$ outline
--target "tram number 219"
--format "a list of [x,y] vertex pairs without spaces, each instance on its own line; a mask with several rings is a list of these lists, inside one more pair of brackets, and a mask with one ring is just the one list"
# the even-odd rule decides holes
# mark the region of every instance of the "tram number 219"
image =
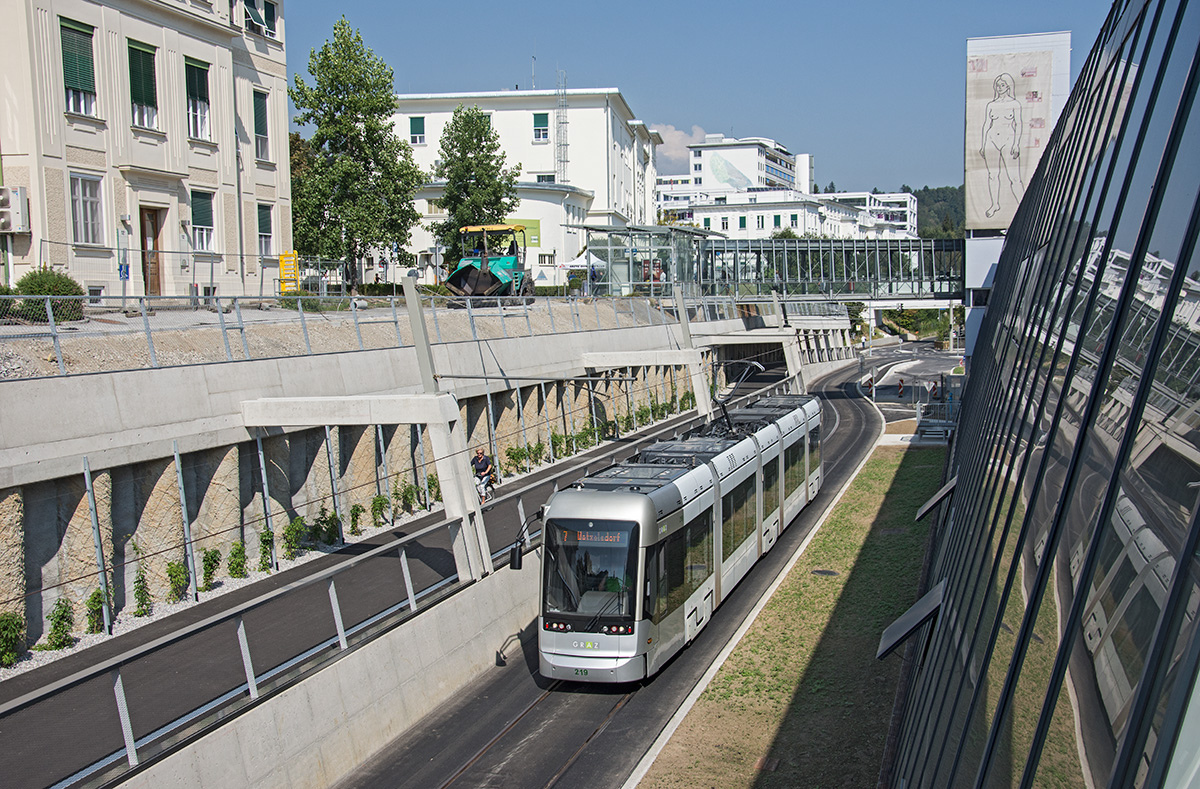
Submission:
[[577,668],[573,670],[575,676],[588,676],[588,669],[581,669]]

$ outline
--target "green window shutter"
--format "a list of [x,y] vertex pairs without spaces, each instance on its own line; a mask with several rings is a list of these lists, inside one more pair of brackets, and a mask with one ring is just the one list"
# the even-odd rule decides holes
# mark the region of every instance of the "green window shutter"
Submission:
[[254,115],[255,131],[256,135],[265,136],[268,134],[267,117],[267,94],[256,92],[254,94]]
[[747,218],[743,216],[739,218],[739,229],[746,229],[747,223]]
[[244,4],[244,9],[249,21],[263,28],[267,27],[265,21],[257,9],[257,4],[256,0],[247,0]]
[[258,204],[257,208],[258,214],[258,235],[272,235],[272,228],[271,205]]
[[191,195],[191,219],[193,227],[213,227],[213,193],[193,191]]
[[92,28],[62,18],[60,31],[62,46],[62,54],[65,88],[77,90],[88,93],[95,93],[94,65],[92,43]]
[[548,113],[534,113],[534,122],[533,124],[535,128],[548,128],[549,123],[548,120]]
[[130,83],[132,103],[157,108],[156,86],[155,79],[155,51],[153,47],[130,40],[129,47]]
[[205,102],[209,102],[208,79],[208,65],[185,57],[185,75],[187,94],[188,98],[201,100]]
[[705,229],[710,229],[711,225],[711,221],[710,218],[704,218],[703,223],[704,230]]
[[265,24],[264,27],[273,33],[276,32],[276,5],[268,0],[264,0],[264,10],[263,15]]
[[425,117],[410,117],[410,135],[425,135]]

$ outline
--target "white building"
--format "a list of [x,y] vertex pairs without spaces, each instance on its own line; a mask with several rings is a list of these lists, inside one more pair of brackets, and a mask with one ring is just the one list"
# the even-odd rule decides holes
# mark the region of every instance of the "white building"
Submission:
[[35,266],[46,265],[68,272],[93,295],[185,295],[210,289],[230,295],[273,291],[278,253],[291,247],[291,193],[287,133],[286,23],[282,3],[262,0],[233,3],[185,2],[181,0],[19,0],[5,4],[10,32],[0,50],[0,107],[0,178],[5,186],[19,189],[28,209],[28,229],[0,236],[7,284]]
[[918,238],[918,208],[916,196],[907,193],[839,192],[835,194],[818,194],[817,197],[836,201],[841,204],[857,208],[866,213],[873,221],[877,237]]
[[[656,148],[663,139],[636,117],[617,88],[598,89],[544,90],[398,95],[395,130],[413,145],[415,163],[428,173],[437,163],[441,134],[458,106],[477,106],[490,116],[508,166],[521,165],[518,187],[519,206],[508,221],[527,225],[528,261],[535,269],[535,282],[549,285],[563,274],[555,267],[577,257],[587,241],[582,231],[569,226],[583,224],[642,225],[654,222],[654,187],[656,176]],[[410,248],[422,266],[436,262],[435,239],[427,226],[444,218],[437,204],[443,189],[436,181],[417,192],[418,206],[424,221],[413,232]]]
[[871,197],[888,199],[887,206],[902,204],[911,205],[911,222],[906,218],[897,219],[891,211],[876,211],[864,204],[840,201],[841,195],[813,195],[794,190],[766,189],[762,190],[731,192],[695,201],[690,205],[691,223],[706,230],[711,230],[733,239],[764,239],[779,231],[787,229],[799,236],[857,239],[870,238],[915,238],[916,198],[910,195],[876,195]]
[[664,220],[691,221],[690,207],[693,202],[703,202],[725,194],[766,189],[796,190],[805,193],[813,192],[813,160],[810,154],[792,155],[784,146],[769,138],[728,138],[721,134],[708,134],[703,142],[688,145],[688,171],[685,175],[660,177],[656,183],[656,206]]

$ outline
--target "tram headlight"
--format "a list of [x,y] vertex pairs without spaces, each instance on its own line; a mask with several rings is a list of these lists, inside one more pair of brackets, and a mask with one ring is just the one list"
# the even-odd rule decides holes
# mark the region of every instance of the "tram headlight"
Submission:
[[624,635],[633,634],[633,625],[613,625],[611,626],[605,626],[601,627],[601,634]]
[[544,629],[549,631],[562,632],[567,632],[573,630],[570,624],[562,622],[547,622],[544,623]]

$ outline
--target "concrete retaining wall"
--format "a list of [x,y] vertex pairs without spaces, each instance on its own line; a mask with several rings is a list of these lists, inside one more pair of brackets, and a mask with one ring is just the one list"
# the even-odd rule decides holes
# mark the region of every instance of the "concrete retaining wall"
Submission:
[[519,636],[533,637],[527,629],[537,616],[539,562],[530,554],[521,571],[502,570],[486,578],[394,630],[350,652],[325,669],[270,698],[128,780],[125,785],[135,789],[166,786],[211,787],[329,787],[392,740],[449,699],[498,660],[524,661]]
[[[241,402],[264,397],[309,397],[415,393],[420,388],[414,349],[404,348],[4,382],[6,408],[0,412],[0,550],[0,598],[8,609],[25,612],[30,644],[44,635],[46,615],[60,596],[72,601],[82,624],[82,603],[98,585],[89,511],[82,472],[85,455],[92,469],[106,567],[118,611],[130,603],[139,561],[144,567],[154,601],[167,598],[167,563],[184,560],[183,520],[173,442],[178,442],[188,519],[197,552],[214,547],[227,557],[234,542],[244,541],[250,567],[256,566],[265,517],[257,444],[242,423]],[[527,385],[518,378],[569,378],[583,375],[582,355],[598,351],[649,351],[680,347],[678,325],[656,325],[544,336],[438,344],[433,349],[443,388],[457,393],[468,445],[494,446],[497,461],[511,465],[507,449],[543,444],[584,429],[593,415],[600,421],[620,419],[691,390],[690,376],[682,369],[652,364],[627,368],[634,382],[594,384],[594,398],[584,384]],[[274,532],[299,515],[311,523],[323,506],[332,509],[331,486],[338,485],[343,524],[353,503],[369,512],[372,498],[411,486],[422,490],[434,454],[420,427],[384,425],[382,448],[375,427],[331,426],[330,439],[334,469],[332,481],[324,427],[272,430],[263,440]],[[822,326],[799,330],[806,342],[819,334],[822,346],[807,358],[827,358],[844,339],[844,331]],[[779,352],[776,344],[712,350],[724,357]],[[745,332],[744,320],[705,322],[710,334]]]

